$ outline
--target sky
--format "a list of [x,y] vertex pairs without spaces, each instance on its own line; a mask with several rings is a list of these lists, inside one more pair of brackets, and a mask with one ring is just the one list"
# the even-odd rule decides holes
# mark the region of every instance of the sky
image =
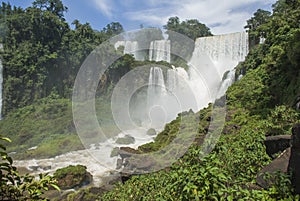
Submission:
[[[100,30],[108,24],[112,22],[120,22],[126,31],[130,31],[138,29],[143,25],[143,27],[161,27],[167,23],[169,17],[178,16],[182,22],[187,19],[196,19],[200,22],[206,24],[214,35],[230,33],[243,31],[247,20],[252,17],[254,13],[258,8],[271,11],[271,5],[277,1],[275,0],[191,0],[62,0],[64,5],[68,7],[68,10],[65,14],[65,19],[71,24],[76,18],[82,23],[90,23],[93,29]],[[33,0],[7,0],[3,2],[9,2],[13,5],[20,6],[24,8],[31,6]]]

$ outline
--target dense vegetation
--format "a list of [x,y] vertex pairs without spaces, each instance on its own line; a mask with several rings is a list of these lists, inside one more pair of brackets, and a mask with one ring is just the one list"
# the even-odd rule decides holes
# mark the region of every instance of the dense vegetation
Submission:
[[[250,36],[254,38],[254,46],[244,62],[238,66],[238,71],[245,74],[243,78],[231,86],[227,92],[227,112],[226,123],[221,138],[212,153],[200,161],[201,151],[201,146],[192,146],[186,154],[176,163],[169,168],[155,173],[133,177],[124,184],[117,185],[115,189],[103,196],[103,200],[299,200],[299,196],[294,196],[289,176],[280,173],[270,176],[274,179],[272,185],[269,189],[261,189],[256,186],[256,177],[260,169],[271,161],[266,152],[263,142],[266,135],[274,135],[291,133],[291,128],[294,123],[299,122],[299,113],[295,104],[300,93],[299,88],[300,80],[299,76],[300,54],[299,36],[300,30],[299,22],[300,18],[300,2],[279,0],[273,7],[273,14],[260,10],[248,21],[247,26]],[[155,143],[143,145],[142,150],[154,150],[165,142],[165,138],[174,136],[172,128],[176,128],[177,122],[172,122],[163,132],[159,134]],[[258,45],[257,37],[266,37],[265,43]],[[201,118],[202,114],[194,114]],[[159,142],[162,137],[164,141]],[[199,133],[204,130],[199,129]]]
[[97,45],[114,35],[121,33],[123,30],[122,25],[116,22],[109,24],[101,31],[95,31],[88,23],[82,24],[77,20],[73,22],[75,29],[71,29],[69,25],[65,20],[63,15],[67,8],[65,8],[60,0],[38,1],[33,2],[32,6],[25,9],[13,7],[9,4],[3,3],[0,8],[1,35],[0,42],[4,44],[4,50],[1,54],[3,61],[4,70],[3,107],[4,114],[14,109],[29,105],[39,99],[53,94],[63,98],[70,98],[74,81],[78,70],[84,60]]

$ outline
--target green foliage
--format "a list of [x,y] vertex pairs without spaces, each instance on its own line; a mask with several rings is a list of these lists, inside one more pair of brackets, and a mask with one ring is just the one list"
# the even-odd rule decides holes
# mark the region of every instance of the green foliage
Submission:
[[82,165],[78,165],[74,166],[72,165],[70,165],[67,167],[56,170],[55,174],[54,172],[54,177],[58,179],[61,179],[66,177],[66,175],[70,174],[82,176],[86,174],[86,167]]
[[3,200],[47,200],[43,195],[45,191],[49,190],[49,187],[53,187],[55,189],[59,190],[56,181],[53,177],[44,174],[40,174],[37,181],[34,176],[28,175],[20,176],[17,169],[13,164],[12,158],[8,155],[6,151],[6,147],[2,143],[3,141],[10,142],[9,138],[0,137],[1,142],[0,145],[1,162],[0,167],[0,199]]
[[[39,158],[49,156],[54,156],[60,153],[73,150],[82,149],[83,147],[77,135],[75,135],[75,128],[73,124],[71,106],[71,101],[66,99],[45,98],[40,100],[35,104],[16,110],[8,115],[0,123],[0,132],[5,133],[12,139],[13,143],[8,148],[8,152],[18,152],[14,157],[34,157]],[[28,151],[28,149],[35,146],[39,146],[37,149]]]
[[164,29],[166,29],[168,34],[170,34],[169,37],[170,40],[172,40],[172,33],[167,31],[173,31],[184,35],[192,39],[193,40],[197,40],[195,39],[201,37],[206,36],[210,36],[212,35],[209,29],[206,25],[201,23],[196,19],[191,19],[180,22],[180,20],[177,16],[175,17],[170,17],[166,25],[164,25]]
[[[3,52],[0,52],[4,68],[3,99],[3,113],[6,114],[14,109],[23,107],[31,104],[41,98],[47,97],[52,94],[56,94],[61,98],[70,98],[74,82],[77,73],[84,60],[97,46],[114,35],[121,33],[123,29],[122,25],[117,22],[110,23],[101,31],[95,31],[88,23],[82,24],[77,20],[74,20],[75,29],[73,31],[63,18],[63,13],[68,9],[63,5],[61,0],[35,0],[32,7],[24,9],[13,7],[9,4],[3,3],[0,8],[0,26],[4,28],[0,40],[4,47]],[[110,84],[110,79],[103,84],[106,86]],[[109,51],[115,51],[111,47]]]
[[295,123],[299,122],[299,113],[292,109],[284,105],[280,105],[282,106],[276,106],[274,110],[272,110],[270,115],[268,116],[266,121],[265,122],[265,126],[267,130],[267,135],[284,135],[291,134],[292,132],[292,128]]
[[266,24],[269,20],[271,15],[271,12],[260,9],[259,9],[253,14],[255,15],[248,20],[247,19],[247,24],[244,28],[248,29],[250,42],[250,47],[259,44],[260,38],[265,38],[267,34],[268,30],[268,26],[266,26]]
[[68,8],[64,6],[61,0],[36,0],[32,3],[33,7],[47,10],[47,11],[51,12],[61,18],[63,17],[63,13],[67,11],[68,9]]
[[242,80],[240,80],[239,83],[234,85],[228,89],[227,96],[227,103],[231,106],[236,108],[240,108],[242,107],[256,114],[261,113],[270,105],[270,96],[268,93],[268,86],[264,83],[267,83],[269,79],[269,76],[263,68],[258,68],[260,69],[249,70]]

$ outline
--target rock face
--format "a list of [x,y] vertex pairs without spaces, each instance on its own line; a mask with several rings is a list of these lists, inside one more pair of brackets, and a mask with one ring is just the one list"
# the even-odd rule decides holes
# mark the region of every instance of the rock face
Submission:
[[54,177],[57,179],[59,187],[64,190],[67,189],[78,188],[91,183],[92,181],[92,175],[88,172],[86,171],[86,167],[81,165],[77,165],[77,166],[70,165],[70,166],[63,168],[59,169],[54,173]]
[[264,178],[264,174],[267,173],[271,174],[271,175],[278,171],[285,173],[287,173],[288,172],[289,158],[290,160],[291,150],[292,149],[288,148],[278,157],[274,160],[268,165],[266,166],[259,172],[256,180],[258,185],[266,189],[272,186],[273,181],[269,179],[270,180],[265,180]]
[[300,124],[297,124],[293,127],[292,132],[292,142],[291,155],[288,168],[289,170],[292,174],[292,183],[295,189],[295,193],[300,194]]
[[279,135],[277,136],[270,136],[266,137],[266,139],[264,143],[266,147],[266,151],[269,156],[272,157],[272,155],[283,151],[291,146],[291,142],[292,136],[290,135]]
[[122,159],[129,157],[135,154],[139,154],[140,153],[139,151],[129,147],[120,147],[119,154],[120,155]]

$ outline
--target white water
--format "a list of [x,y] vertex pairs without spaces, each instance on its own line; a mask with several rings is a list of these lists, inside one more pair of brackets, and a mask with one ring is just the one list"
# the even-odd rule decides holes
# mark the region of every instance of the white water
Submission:
[[[226,91],[229,85],[232,83],[233,73],[229,73],[227,79],[225,79],[220,88],[221,80],[222,75],[228,70],[232,70],[238,63],[244,59],[248,52],[248,38],[246,33],[237,33],[218,36],[200,38],[196,40],[195,47],[190,63],[190,67],[188,72],[179,67],[170,69],[165,69],[165,77],[162,69],[158,67],[151,67],[149,75],[146,103],[147,107],[145,107],[151,119],[151,123],[144,127],[161,128],[166,123],[174,119],[179,112],[186,111],[190,109],[197,111],[205,106]],[[153,140],[153,136],[147,136],[146,129],[141,128],[120,133],[117,137],[111,138],[103,143],[96,143],[86,150],[72,152],[48,159],[37,160],[15,161],[16,165],[25,167],[34,166],[38,166],[42,167],[51,166],[50,172],[54,172],[56,169],[64,167],[71,164],[82,164],[87,166],[87,170],[93,174],[95,184],[101,183],[101,176],[104,176],[109,170],[113,170],[116,166],[117,157],[111,158],[110,156],[111,152],[114,147],[128,146],[136,148],[140,145],[147,143]],[[170,61],[170,49],[169,42],[165,41],[152,41],[149,53],[149,59],[157,61]],[[120,41],[115,44],[116,49],[121,45],[125,47],[124,53],[131,53],[137,56],[135,53],[138,47],[137,42],[131,41]],[[116,139],[124,136],[129,135],[135,137],[135,143],[128,145],[121,145],[116,143]],[[43,168],[37,171],[44,172]]]
[[[86,166],[88,171],[93,175],[93,184],[97,185],[101,184],[101,178],[104,176],[109,174],[109,172],[115,170],[117,159],[117,157],[109,157],[114,147],[129,146],[135,148],[143,144],[153,141],[153,136],[149,136],[146,134],[147,130],[142,128],[140,129],[130,130],[122,132],[117,137],[111,138],[106,141],[102,143],[94,144],[90,145],[90,148],[84,150],[74,151],[51,158],[45,159],[18,160],[14,160],[14,165],[18,167],[25,167],[29,170],[33,170],[33,168],[39,168],[33,172],[36,174],[48,172],[52,175],[57,169],[71,165],[75,165],[80,164]],[[126,137],[124,136],[129,135],[135,138],[135,142],[128,145],[124,145],[116,143],[116,139]]]
[[171,51],[170,53],[171,49],[170,40],[155,40],[150,43],[149,54],[149,60],[152,61],[165,61],[170,63],[171,57],[170,59]]
[[[1,57],[0,60],[0,121],[2,118],[2,104],[3,100],[2,96],[3,84],[3,67]],[[1,45],[0,43],[0,51],[2,51],[3,47],[2,43]]]
[[234,83],[235,79],[235,72],[236,72],[234,68],[233,70],[229,71],[226,77],[222,82],[218,92],[218,96],[217,97],[219,98],[225,94],[229,86],[230,86]]
[[195,47],[190,63],[189,76],[190,74],[190,84],[193,89],[195,94],[199,96],[197,99],[198,103],[198,110],[206,103],[214,101],[216,97],[220,95],[218,91],[223,75],[226,71],[231,70],[241,61],[243,61],[248,53],[248,34],[244,32],[240,33],[235,33],[216,36],[204,37],[196,39]]
[[139,51],[139,46],[137,41],[117,41],[114,46],[116,50],[117,49],[121,46],[125,47],[124,48],[123,54],[132,54],[136,60],[143,60],[140,55],[138,49]]
[[147,93],[147,97],[148,105],[151,105],[153,100],[153,97],[158,98],[160,98],[165,95],[166,91],[166,89],[163,74],[162,69],[158,67],[151,67],[149,75],[148,88]]

